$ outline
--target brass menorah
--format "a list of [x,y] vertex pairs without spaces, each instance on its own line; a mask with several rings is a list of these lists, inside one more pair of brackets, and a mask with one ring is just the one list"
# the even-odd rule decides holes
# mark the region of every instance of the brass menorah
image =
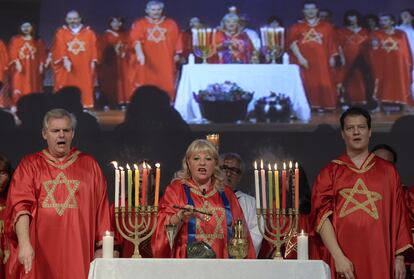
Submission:
[[[298,211],[292,208],[284,209],[263,209],[257,208],[256,211],[257,216],[259,229],[264,239],[265,239],[275,247],[275,251],[273,255],[273,259],[280,260],[284,259],[281,252],[281,247],[287,243],[293,238],[296,237],[297,233],[299,215]],[[262,217],[264,222],[264,226],[262,226]]]
[[124,239],[134,244],[134,252],[131,258],[142,258],[139,249],[140,244],[152,236],[155,230],[157,221],[158,210],[158,206],[139,206],[135,207],[129,206],[127,208],[124,206],[119,207],[115,207],[115,213],[116,227],[118,231]]

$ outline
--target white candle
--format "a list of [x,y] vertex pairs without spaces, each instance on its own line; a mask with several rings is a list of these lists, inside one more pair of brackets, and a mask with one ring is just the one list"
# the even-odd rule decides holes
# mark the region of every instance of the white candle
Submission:
[[256,208],[259,209],[260,209],[260,198],[259,181],[259,174],[257,168],[257,163],[255,160],[254,165],[254,170],[255,184],[255,188],[256,204]]
[[308,252],[308,235],[302,230],[300,234],[297,237],[297,259],[300,260],[307,260],[309,259]]
[[103,258],[113,258],[114,246],[114,237],[112,232],[106,231],[103,237]]
[[118,167],[118,163],[116,161],[112,161],[111,164],[113,164],[113,165],[115,169],[115,199],[115,207],[118,208],[119,206],[119,191],[120,175]]

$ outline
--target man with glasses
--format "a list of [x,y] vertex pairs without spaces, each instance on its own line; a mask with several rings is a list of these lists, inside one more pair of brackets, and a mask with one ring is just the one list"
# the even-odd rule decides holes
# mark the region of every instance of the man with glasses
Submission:
[[245,167],[244,163],[239,155],[235,153],[226,153],[222,155],[221,154],[220,167],[226,175],[227,183],[233,190],[236,196],[243,211],[245,219],[251,235],[256,253],[257,256],[260,250],[263,237],[262,236],[259,230],[256,213],[255,202],[255,198],[237,189],[238,184],[241,180]]

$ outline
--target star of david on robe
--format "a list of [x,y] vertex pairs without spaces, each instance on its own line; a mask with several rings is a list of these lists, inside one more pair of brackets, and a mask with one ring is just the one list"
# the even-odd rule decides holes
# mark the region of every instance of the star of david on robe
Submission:
[[25,42],[19,50],[19,59],[32,59],[32,61],[35,57],[35,53],[37,52],[37,49],[29,44],[28,42]]
[[[352,189],[349,188],[343,189],[339,192],[341,196],[346,200],[342,207],[340,211],[339,217],[344,217],[358,210],[362,210],[370,216],[376,220],[378,220],[379,216],[377,208],[374,202],[381,200],[382,198],[381,194],[369,190],[362,179],[360,177],[355,184]],[[357,201],[354,196],[358,194],[365,196],[366,200],[362,202]]]
[[166,28],[162,28],[158,25],[154,25],[156,26],[152,28],[148,28],[147,33],[147,39],[148,41],[152,41],[156,43],[158,43],[165,40],[166,38],[166,34],[167,30]]
[[389,36],[386,40],[382,41],[382,49],[383,49],[388,53],[394,50],[397,51],[398,51],[398,41],[397,41],[390,37]]
[[[210,245],[212,245],[216,239],[223,239],[224,237],[223,226],[225,219],[225,209],[223,208],[216,208],[211,205],[208,201],[205,201],[202,207],[203,212],[208,212],[212,214],[211,218],[215,220],[216,221],[216,225],[213,233],[207,234],[206,234],[202,228],[201,224],[201,220],[197,218],[196,225],[196,233],[201,239],[202,240]],[[207,220],[206,218],[205,221],[210,221],[210,216]],[[221,212],[221,216],[218,215],[218,212]]]
[[74,38],[73,40],[67,43],[67,50],[75,55],[77,55],[81,52],[82,52],[86,51],[85,44],[85,42],[78,39],[79,38]]
[[[43,185],[46,191],[47,195],[45,199],[42,204],[42,208],[54,208],[59,216],[63,216],[64,213],[67,208],[78,208],[78,205],[75,196],[77,190],[80,183],[80,180],[68,180],[62,171],[55,179],[50,180],[43,183]],[[64,202],[62,203],[57,203],[54,195],[56,190],[58,186],[63,186],[67,188],[68,194]]]
[[318,32],[313,28],[312,28],[308,31],[303,33],[303,37],[302,42],[303,43],[315,42],[319,44],[322,44],[322,40],[323,34],[321,34]]

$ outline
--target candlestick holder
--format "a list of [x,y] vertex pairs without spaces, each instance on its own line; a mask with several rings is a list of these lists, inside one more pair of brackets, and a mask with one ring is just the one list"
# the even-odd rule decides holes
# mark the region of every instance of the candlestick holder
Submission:
[[[273,255],[273,259],[278,260],[283,260],[284,258],[281,252],[281,247],[287,243],[293,238],[296,237],[297,233],[299,214],[298,210],[291,208],[287,209],[263,209],[257,208],[256,213],[258,220],[258,224],[260,232],[265,239],[275,247],[275,251]],[[262,220],[264,224],[262,227]]]
[[118,231],[124,239],[130,242],[134,245],[134,252],[131,258],[142,258],[139,250],[139,246],[142,242],[146,240],[152,236],[155,230],[157,221],[158,211],[158,206],[140,206],[136,207],[115,207],[115,215],[116,227]]
[[207,64],[207,59],[213,55],[216,51],[214,47],[213,46],[203,45],[196,45],[198,46],[194,46],[194,54],[198,57],[202,59],[202,63],[205,64]]
[[265,46],[262,48],[262,52],[263,52],[265,56],[267,61],[270,61],[271,64],[276,64],[276,59],[277,59],[282,56],[283,52],[284,49],[282,45],[276,45],[272,46]]

